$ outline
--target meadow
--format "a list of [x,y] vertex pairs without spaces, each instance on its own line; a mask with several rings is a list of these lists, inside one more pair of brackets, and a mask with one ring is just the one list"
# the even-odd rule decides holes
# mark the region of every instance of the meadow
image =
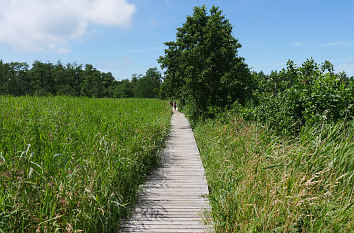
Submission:
[[354,210],[354,197],[353,193],[354,185],[354,122],[320,123],[304,127],[297,137],[291,137],[281,136],[260,123],[244,120],[231,112],[227,112],[212,120],[199,121],[194,129],[195,136],[206,172],[210,194],[209,198],[212,208],[212,215],[216,232],[353,232],[354,226],[353,216]]
[[160,152],[168,135],[171,112],[170,107],[165,101],[154,99],[105,99],[62,97],[8,97],[0,96],[0,232],[118,232],[121,219],[129,215],[129,208],[136,199],[139,185],[150,171],[158,165]]

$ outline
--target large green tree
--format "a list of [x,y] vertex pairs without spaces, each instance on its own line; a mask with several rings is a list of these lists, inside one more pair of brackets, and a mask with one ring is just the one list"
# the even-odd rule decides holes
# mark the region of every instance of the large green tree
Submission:
[[252,82],[252,77],[246,64],[243,58],[238,56],[237,52],[241,45],[232,35],[232,26],[228,20],[222,15],[222,11],[217,7],[213,6],[208,14],[206,7],[195,7],[192,16],[188,16],[182,27],[177,28],[176,41],[166,42],[165,56],[158,58],[161,65],[165,72],[163,91],[168,97],[179,99],[182,104],[186,104],[192,107],[192,114],[197,117],[216,108],[223,108],[230,105],[237,100],[241,103],[244,103],[251,92]]
[[137,84],[136,82],[134,93],[135,97],[142,98],[157,98],[159,94],[159,90],[161,85],[161,81],[162,77],[160,73],[155,66],[154,68],[150,68],[147,70],[145,75],[138,79]]

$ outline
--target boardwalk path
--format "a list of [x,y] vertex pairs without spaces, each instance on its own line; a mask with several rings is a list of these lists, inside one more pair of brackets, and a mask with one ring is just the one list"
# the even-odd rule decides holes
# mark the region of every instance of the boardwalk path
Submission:
[[121,232],[208,232],[210,227],[205,226],[202,220],[205,219],[202,214],[203,211],[210,208],[207,199],[208,189],[203,167],[193,133],[188,121],[182,113],[175,112],[171,119],[172,128],[163,157],[163,164],[148,180],[144,185],[144,191],[131,219],[123,225]]

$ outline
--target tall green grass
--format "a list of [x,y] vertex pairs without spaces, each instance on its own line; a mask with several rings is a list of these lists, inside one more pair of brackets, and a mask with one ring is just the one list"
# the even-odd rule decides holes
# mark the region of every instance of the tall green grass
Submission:
[[345,126],[341,123],[333,124],[324,124],[305,128],[298,137],[291,139],[277,136],[259,124],[246,122],[239,118],[231,116],[222,119],[208,120],[197,124],[194,131],[205,168],[210,191],[209,197],[212,207],[212,214],[216,232],[354,232],[354,197],[353,193],[354,183],[354,130],[353,123]]
[[138,186],[150,170],[159,163],[159,154],[169,129],[169,124],[171,111],[168,103],[159,100],[147,99],[105,99],[58,97],[39,98],[35,97],[0,97],[0,232],[116,232],[120,224],[119,220],[128,214],[130,206],[136,198]]

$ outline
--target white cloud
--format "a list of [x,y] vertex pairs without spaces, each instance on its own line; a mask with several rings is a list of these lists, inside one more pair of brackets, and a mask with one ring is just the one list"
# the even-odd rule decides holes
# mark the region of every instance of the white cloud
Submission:
[[303,43],[297,41],[295,42],[291,42],[290,45],[297,46],[303,46]]
[[64,54],[69,53],[72,51],[68,48],[64,47],[57,47],[56,50],[57,53]]
[[[344,71],[348,76],[353,76],[354,78],[354,59],[352,58],[343,58],[341,59],[333,59],[333,64],[335,72],[340,72]],[[330,60],[331,61],[332,63],[332,60]]]
[[340,65],[336,66],[336,70],[339,71],[345,71],[347,75],[352,76],[354,76],[354,60],[350,60],[352,61],[349,61],[345,63],[339,64]]
[[333,42],[324,44],[324,46],[328,47],[339,46],[354,46],[354,43],[346,41],[335,41],[337,42]]
[[129,26],[132,16],[135,11],[135,6],[129,3],[125,0],[27,0],[0,0],[0,40],[7,43],[16,49],[28,51],[46,51],[51,50],[61,53],[65,53],[69,52],[68,43],[71,40],[77,40],[83,38],[87,33],[87,26],[90,24],[96,24],[106,26]]
[[165,0],[165,4],[169,6],[173,5],[172,4],[170,0]]
[[146,48],[144,49],[129,49],[128,52],[131,53],[146,53],[151,52],[157,49],[155,48]]
[[149,20],[149,24],[153,27],[157,27],[158,26],[158,22],[154,19],[153,18]]
[[126,65],[124,66],[128,65],[128,66],[133,64],[134,63],[133,60],[128,57],[124,57],[120,59],[121,64]]

